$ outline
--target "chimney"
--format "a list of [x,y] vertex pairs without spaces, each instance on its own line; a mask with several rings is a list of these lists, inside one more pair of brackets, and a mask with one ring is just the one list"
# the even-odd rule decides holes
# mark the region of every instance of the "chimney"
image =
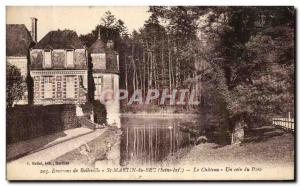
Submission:
[[115,49],[114,48],[114,42],[112,40],[108,40],[107,43],[107,48]]
[[31,36],[34,42],[37,42],[37,21],[38,19],[34,17],[31,17]]

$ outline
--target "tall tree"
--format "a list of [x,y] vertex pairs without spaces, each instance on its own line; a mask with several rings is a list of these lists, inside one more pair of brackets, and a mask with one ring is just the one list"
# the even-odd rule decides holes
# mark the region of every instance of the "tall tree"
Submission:
[[[218,101],[213,102],[215,106],[219,101],[223,106],[222,108],[226,113],[224,117],[224,123],[229,124],[229,129],[232,131],[243,122],[248,126],[265,123],[268,118],[275,114],[280,114],[279,111],[287,113],[283,106],[279,110],[279,106],[287,101],[293,104],[293,77],[294,57],[290,51],[294,51],[293,37],[294,39],[294,10],[290,7],[231,7],[223,8],[215,8],[214,12],[208,16],[208,23],[205,30],[211,47],[204,57],[209,64],[211,71],[209,79],[214,81],[207,86],[207,90],[213,91],[217,95]],[[283,83],[285,81],[285,86],[277,86]]]

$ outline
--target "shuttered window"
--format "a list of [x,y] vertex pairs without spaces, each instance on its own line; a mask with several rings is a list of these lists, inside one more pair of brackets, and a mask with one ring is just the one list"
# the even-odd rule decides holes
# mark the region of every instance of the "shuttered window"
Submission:
[[66,97],[69,98],[75,98],[75,93],[74,82],[74,78],[73,76],[69,76],[67,77],[66,78]]
[[67,50],[66,53],[66,63],[67,67],[73,67],[74,65],[74,51],[72,50]]
[[44,53],[44,67],[51,67],[51,51],[49,50],[45,50]]
[[96,76],[95,78],[94,76],[95,84],[95,98],[98,99],[99,99],[101,94],[103,83],[103,77],[101,76]]
[[114,75],[111,75],[112,85],[111,84],[111,88],[114,92]]
[[52,98],[52,84],[51,77],[49,76],[45,77],[44,78],[44,88],[45,86],[44,91],[44,98]]
[[99,58],[100,65],[100,69],[106,69],[106,58],[105,54],[99,54],[99,55],[100,60]]

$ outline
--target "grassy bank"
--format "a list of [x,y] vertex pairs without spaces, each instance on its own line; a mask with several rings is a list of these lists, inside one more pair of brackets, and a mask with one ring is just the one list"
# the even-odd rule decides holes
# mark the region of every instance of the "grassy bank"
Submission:
[[212,143],[201,144],[196,146],[191,147],[188,149],[182,149],[176,153],[167,157],[162,164],[173,166],[190,165],[222,164],[243,164],[252,165],[254,164],[271,166],[276,164],[277,165],[293,166],[294,160],[294,135],[290,133],[284,133],[276,128],[272,133],[274,135],[270,135],[270,131],[265,133],[259,137],[255,136],[251,136],[247,137],[245,142],[240,145],[234,145],[220,146],[216,144]]

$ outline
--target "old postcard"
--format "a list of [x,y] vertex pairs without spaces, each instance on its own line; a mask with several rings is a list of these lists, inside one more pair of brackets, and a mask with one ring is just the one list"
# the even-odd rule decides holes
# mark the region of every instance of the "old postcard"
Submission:
[[75,6],[6,6],[6,162],[7,180],[275,180],[295,180],[295,40],[295,8],[290,6],[141,6],[133,7]]

